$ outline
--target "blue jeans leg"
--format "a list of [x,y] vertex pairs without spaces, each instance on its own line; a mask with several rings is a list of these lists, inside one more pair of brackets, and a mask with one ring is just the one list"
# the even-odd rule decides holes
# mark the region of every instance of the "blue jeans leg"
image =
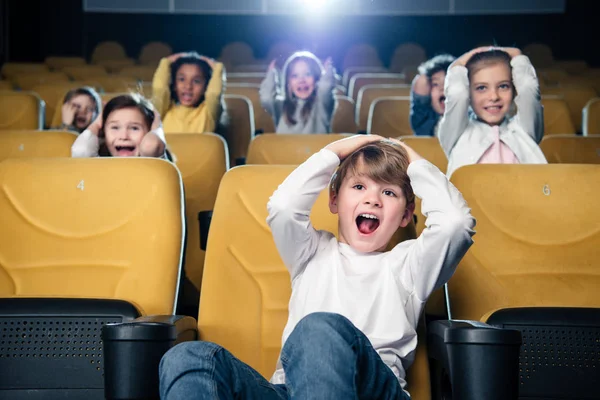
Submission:
[[270,383],[256,371],[235,357],[222,347],[210,342],[184,342],[170,349],[162,358],[159,369],[160,381],[160,395],[162,399],[232,400],[236,399],[261,400],[288,400],[285,385],[274,385]]
[[385,364],[370,343],[367,337],[346,318],[338,314],[328,313],[314,313],[308,315],[299,322],[288,338],[283,348],[281,357],[286,377],[286,385],[290,399],[350,400],[354,399],[369,400],[408,400],[392,370]]

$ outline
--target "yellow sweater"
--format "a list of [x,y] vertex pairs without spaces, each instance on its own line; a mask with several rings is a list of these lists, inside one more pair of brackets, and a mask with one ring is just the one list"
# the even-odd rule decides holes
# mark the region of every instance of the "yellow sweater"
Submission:
[[192,133],[215,132],[218,123],[222,112],[221,100],[223,85],[223,64],[219,63],[215,63],[211,78],[206,89],[205,96],[205,100],[197,107],[188,107],[176,104],[171,101],[171,95],[169,85],[171,77],[170,66],[170,62],[167,58],[163,58],[160,63],[154,75],[152,86],[153,88],[153,102],[155,106],[160,114],[163,121],[163,125],[165,133]]

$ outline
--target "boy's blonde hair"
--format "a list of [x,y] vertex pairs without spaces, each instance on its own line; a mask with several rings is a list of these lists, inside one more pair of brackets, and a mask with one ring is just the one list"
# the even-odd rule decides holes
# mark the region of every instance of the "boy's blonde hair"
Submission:
[[405,149],[399,145],[389,141],[380,141],[365,145],[356,150],[341,163],[331,182],[331,191],[338,195],[342,183],[347,176],[353,176],[359,174],[358,168],[361,161],[365,171],[359,172],[376,181],[391,184],[399,185],[407,201],[407,205],[413,203],[415,198],[413,190],[407,172],[409,164],[409,158]]

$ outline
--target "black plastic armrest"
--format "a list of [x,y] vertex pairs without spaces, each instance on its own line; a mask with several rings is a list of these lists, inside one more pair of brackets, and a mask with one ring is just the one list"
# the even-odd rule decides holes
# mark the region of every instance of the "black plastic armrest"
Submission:
[[239,166],[246,165],[246,157],[237,157],[235,160],[235,166]]
[[500,328],[476,321],[448,320],[436,320],[428,324],[427,329],[428,354],[430,358],[438,362],[449,378],[450,388],[445,388],[453,393],[451,398],[465,400],[475,400],[479,399],[494,400],[504,399],[509,400],[518,398],[519,378],[519,351],[522,340],[520,331]]
[[208,211],[202,211],[198,213],[199,228],[200,248],[201,250],[206,251],[208,235],[213,214],[212,210]]
[[102,330],[102,336],[104,355],[104,366],[105,398],[110,399],[159,399],[159,376],[158,371],[160,362],[164,354],[176,344],[185,341],[196,340],[198,336],[196,319],[186,316],[164,315],[139,317],[132,321],[121,323],[103,325]]

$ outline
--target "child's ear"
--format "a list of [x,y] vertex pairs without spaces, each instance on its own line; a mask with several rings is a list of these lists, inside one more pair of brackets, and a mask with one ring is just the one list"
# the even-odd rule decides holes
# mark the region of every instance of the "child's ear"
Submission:
[[336,214],[338,213],[338,208],[337,203],[338,195],[332,190],[330,190],[329,193],[329,208],[331,212],[331,213]]
[[405,227],[413,220],[413,217],[415,209],[415,203],[413,200],[413,202],[407,205],[405,209],[405,211],[402,217],[402,219],[400,223],[400,227],[404,228]]

